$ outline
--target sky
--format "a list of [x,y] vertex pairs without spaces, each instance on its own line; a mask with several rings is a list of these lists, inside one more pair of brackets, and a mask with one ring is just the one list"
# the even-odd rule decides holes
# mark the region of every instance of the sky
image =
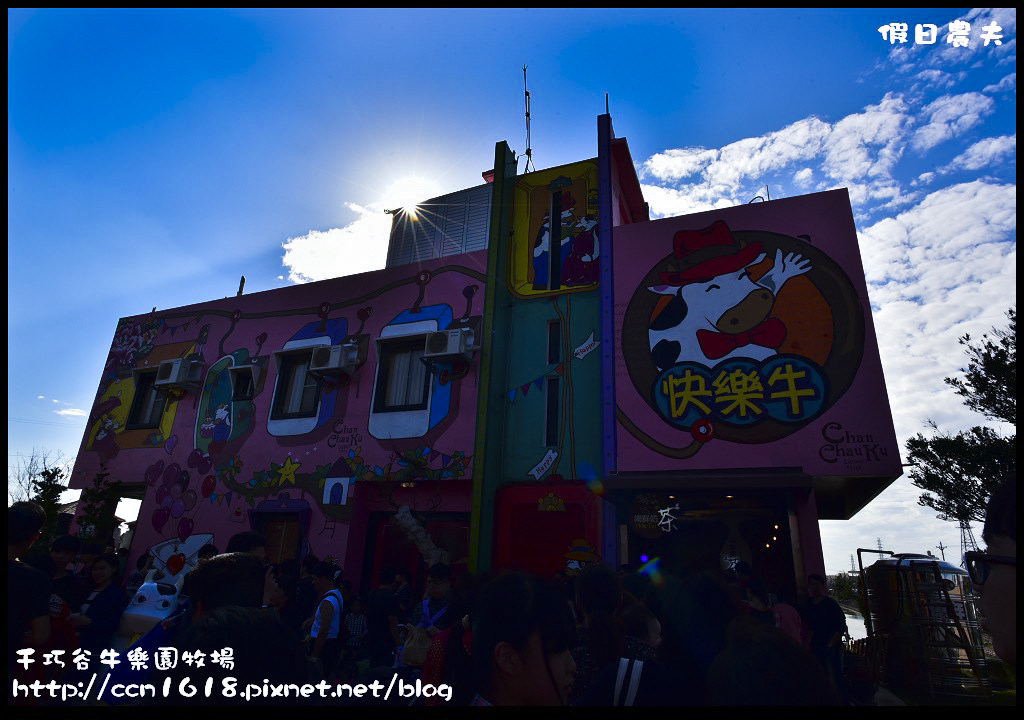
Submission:
[[[77,453],[117,321],[122,317],[234,295],[244,274],[247,293],[384,267],[390,219],[382,210],[480,184],[501,139],[522,157],[526,147],[522,66],[528,66],[533,162],[538,170],[597,156],[596,117],[609,107],[617,137],[626,137],[654,219],[747,202],[759,195],[779,198],[842,187],[850,189],[886,383],[904,463],[906,439],[927,429],[929,419],[950,433],[983,423],[1013,433],[965,408],[943,380],[966,364],[957,338],[1006,326],[1005,311],[1016,303],[1016,14],[1014,10],[880,8],[865,10],[88,10],[8,10],[8,469],[37,452],[72,460]],[[850,520],[820,523],[827,572],[846,571],[858,546],[940,555],[960,561],[960,531],[917,503],[920,492],[905,475]],[[953,22],[969,23],[968,46],[946,40]],[[934,44],[916,43],[917,25],[937,27]],[[887,26],[907,23],[905,44]]]

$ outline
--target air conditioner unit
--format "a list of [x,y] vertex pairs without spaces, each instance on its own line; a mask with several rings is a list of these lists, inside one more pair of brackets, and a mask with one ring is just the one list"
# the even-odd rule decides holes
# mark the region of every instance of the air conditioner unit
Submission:
[[340,372],[353,373],[358,363],[358,343],[317,346],[313,351],[310,366],[310,373],[329,373]]
[[424,358],[434,357],[439,358],[457,356],[469,356],[470,352],[475,348],[473,344],[473,331],[468,328],[459,328],[450,330],[428,333],[426,337]]
[[176,386],[194,384],[198,384],[200,380],[203,366],[200,362],[186,360],[182,358],[165,360],[160,363],[154,385],[158,387],[167,386]]

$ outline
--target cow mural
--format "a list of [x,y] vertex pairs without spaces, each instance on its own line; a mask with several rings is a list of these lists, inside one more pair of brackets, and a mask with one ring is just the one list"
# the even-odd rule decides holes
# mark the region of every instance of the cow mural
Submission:
[[[851,387],[862,361],[865,336],[864,303],[836,255],[851,265],[857,244],[841,240],[827,213],[813,213],[802,227],[781,212],[788,205],[808,207],[816,200],[801,198],[765,205],[733,208],[653,222],[645,227],[616,229],[621,247],[616,262],[616,295],[626,300],[617,309],[621,354],[618,374],[632,389],[617,413],[620,425],[636,440],[670,458],[689,458],[711,443],[772,444],[821,419]],[[838,206],[839,196],[826,199]]]
[[755,282],[750,271],[765,259],[762,242],[754,242],[741,246],[722,220],[707,228],[697,231],[679,231],[674,238],[675,270],[660,273],[665,284],[648,287],[649,291],[672,298],[650,322],[649,334],[652,358],[658,368],[664,370],[680,360],[696,360],[710,366],[723,359],[745,357],[760,361],[774,355],[785,338],[787,328],[778,318],[770,317],[776,294],[789,279],[807,273],[812,265],[802,255],[777,249],[772,267]]

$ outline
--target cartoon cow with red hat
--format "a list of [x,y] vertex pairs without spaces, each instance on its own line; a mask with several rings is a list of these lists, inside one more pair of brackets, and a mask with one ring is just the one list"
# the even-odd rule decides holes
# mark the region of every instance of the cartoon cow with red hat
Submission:
[[749,268],[766,258],[761,242],[742,243],[736,239],[724,221],[717,221],[707,228],[696,231],[679,231],[674,238],[674,259],[668,271],[661,273],[662,285],[648,286],[649,291],[673,297],[652,320],[648,331],[653,362],[661,371],[681,361],[700,362],[710,367],[724,360],[739,357],[762,361],[776,354],[786,335],[786,327],[779,319],[769,317],[778,292],[788,280],[811,271],[811,261],[796,253],[784,254],[777,249],[773,267],[755,283],[751,278]]

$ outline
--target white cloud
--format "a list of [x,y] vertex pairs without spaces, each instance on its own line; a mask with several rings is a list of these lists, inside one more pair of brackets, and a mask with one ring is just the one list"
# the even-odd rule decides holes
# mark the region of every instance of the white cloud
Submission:
[[642,165],[641,170],[642,177],[652,176],[662,181],[677,180],[687,177],[701,171],[711,162],[717,159],[719,150],[710,150],[700,147],[689,147],[687,148],[670,149],[652,156]]
[[37,399],[41,400],[45,399],[45,396],[41,395],[39,395],[38,394]]
[[1016,186],[976,181],[935,190],[908,211],[876,223],[860,232],[860,243],[876,330],[898,436],[901,441],[922,430],[922,423],[931,417],[943,428],[957,430],[982,422],[982,418],[967,410],[941,379],[955,374],[963,363],[963,354],[955,339],[966,333],[976,336],[1006,322],[1003,314],[1016,297]]
[[986,86],[983,90],[983,92],[992,93],[1015,90],[1015,73],[1011,73],[1011,74],[1004,76],[998,83]]
[[54,413],[63,416],[88,417],[87,411],[81,409],[73,408],[65,408],[67,409],[55,410]]
[[60,402],[56,399],[51,399],[51,402],[55,404],[57,404]]
[[992,99],[980,93],[970,92],[957,95],[944,95],[923,108],[922,115],[927,116],[927,124],[917,130],[912,140],[914,148],[920,150],[927,150],[946,140],[957,136],[980,123],[983,117],[990,114],[995,107]]
[[385,267],[392,216],[384,214],[383,208],[375,205],[364,207],[351,203],[346,203],[347,207],[357,213],[357,219],[342,228],[332,228],[325,231],[312,230],[305,235],[289,238],[282,246],[285,252],[281,263],[289,269],[288,279],[294,282],[307,282],[354,274],[379,269]]
[[1005,156],[1015,153],[1016,145],[1016,134],[1009,136],[992,137],[980,140],[970,146],[947,166],[940,171],[944,174],[958,170],[977,170],[990,165]]
[[805,188],[811,184],[813,177],[813,171],[809,168],[804,168],[793,174],[793,181],[798,187]]

